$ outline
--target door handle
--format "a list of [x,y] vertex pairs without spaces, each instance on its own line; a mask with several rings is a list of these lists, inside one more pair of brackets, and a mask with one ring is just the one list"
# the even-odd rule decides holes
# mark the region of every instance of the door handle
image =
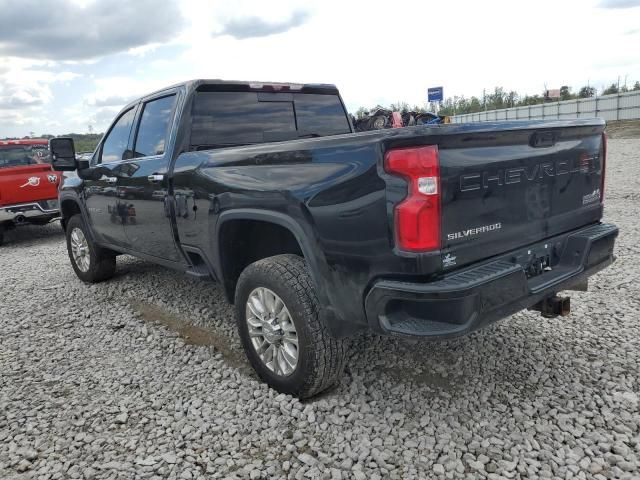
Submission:
[[106,177],[105,179],[107,183],[109,183],[113,184],[117,182],[117,177]]
[[148,181],[151,183],[157,183],[161,182],[165,179],[165,175],[161,174],[153,174],[148,176]]

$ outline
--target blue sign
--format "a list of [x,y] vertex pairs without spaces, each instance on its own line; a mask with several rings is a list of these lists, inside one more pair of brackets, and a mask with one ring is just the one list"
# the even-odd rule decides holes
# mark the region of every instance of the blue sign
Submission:
[[436,87],[428,88],[428,101],[431,102],[436,102],[443,101],[443,88],[441,85],[440,87]]

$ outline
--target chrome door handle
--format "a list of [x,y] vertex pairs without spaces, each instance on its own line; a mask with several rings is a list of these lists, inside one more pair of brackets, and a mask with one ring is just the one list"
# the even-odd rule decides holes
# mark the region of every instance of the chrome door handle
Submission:
[[117,177],[106,177],[105,179],[107,183],[109,183],[113,184],[117,182]]
[[165,175],[161,174],[153,174],[148,176],[148,181],[151,183],[157,183],[161,182],[165,179]]

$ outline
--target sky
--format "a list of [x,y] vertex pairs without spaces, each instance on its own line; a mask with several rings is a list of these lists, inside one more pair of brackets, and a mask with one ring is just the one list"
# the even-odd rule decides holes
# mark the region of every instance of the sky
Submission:
[[498,85],[521,94],[541,94],[544,89],[570,85],[576,91],[586,83],[599,89],[619,80],[630,86],[640,79],[640,0],[411,0],[391,1],[367,0],[0,0],[0,137],[51,134],[103,132],[126,102],[173,83],[196,78],[314,83],[331,83],[337,85],[349,110],[401,101],[414,105],[425,105],[428,87],[443,86],[445,97],[480,95]]

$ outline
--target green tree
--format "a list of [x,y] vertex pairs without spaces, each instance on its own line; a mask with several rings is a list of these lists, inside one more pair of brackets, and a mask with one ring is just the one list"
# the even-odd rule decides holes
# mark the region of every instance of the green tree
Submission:
[[571,87],[565,85],[560,88],[560,99],[563,100],[570,100],[576,98],[576,95],[572,94],[571,91]]
[[619,89],[617,85],[618,84],[612,83],[608,88],[604,89],[602,94],[604,95],[615,94],[619,93]]
[[588,86],[584,86],[579,90],[578,97],[581,98],[589,98],[594,97],[596,93],[596,89],[593,87]]
[[367,115],[369,110],[363,107],[360,107],[355,113],[355,117],[358,119],[360,119],[366,116]]
[[472,96],[469,102],[469,112],[467,113],[476,113],[481,111],[484,110],[482,103],[478,97]]
[[409,106],[407,102],[402,102],[398,101],[397,103],[392,103],[389,108],[389,109],[393,111],[397,111],[403,113],[405,113],[409,111]]
[[640,81],[636,81],[633,87],[633,91],[637,91],[640,90]]
[[520,106],[524,106],[535,105],[544,103],[544,97],[541,96],[536,94],[536,95],[531,96],[527,95],[517,104]]
[[486,110],[502,109],[506,107],[506,96],[507,96],[502,87],[494,87],[494,91],[486,95],[485,99],[486,103]]

